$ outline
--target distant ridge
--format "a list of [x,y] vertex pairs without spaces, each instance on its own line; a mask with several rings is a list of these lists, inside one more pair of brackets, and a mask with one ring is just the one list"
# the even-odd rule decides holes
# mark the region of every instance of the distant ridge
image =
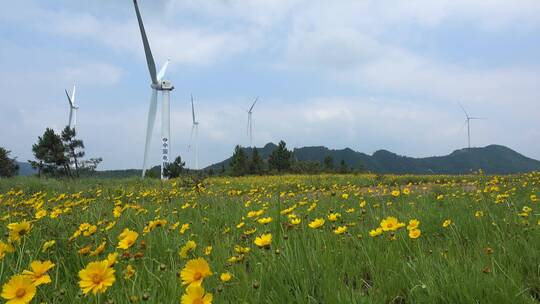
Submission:
[[[294,149],[294,158],[299,161],[316,161],[322,163],[326,156],[330,155],[336,165],[343,159],[349,167],[357,168],[362,165],[365,170],[377,173],[414,174],[466,174],[481,169],[488,174],[505,174],[520,173],[540,170],[540,161],[529,158],[507,147],[499,145],[490,145],[483,147],[456,150],[449,155],[420,158],[401,156],[386,150],[379,150],[371,155],[355,151],[349,148],[335,150],[322,146],[303,147]],[[263,159],[267,160],[276,145],[271,142],[260,148],[256,148]],[[231,157],[204,169],[218,171],[224,166],[227,168],[231,160]],[[248,155],[251,155],[252,148],[244,148]]]
[[29,163],[25,162],[17,162],[17,163],[19,167],[18,175],[24,176],[28,176],[32,175],[37,174],[37,170],[33,169]]

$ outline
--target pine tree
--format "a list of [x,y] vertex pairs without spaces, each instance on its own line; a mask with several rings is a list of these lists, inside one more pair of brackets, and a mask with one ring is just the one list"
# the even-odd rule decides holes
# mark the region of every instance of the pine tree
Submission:
[[236,176],[241,176],[247,173],[247,158],[242,147],[238,145],[235,148],[235,150],[231,161],[230,166],[232,170],[232,174]]
[[183,172],[184,170],[185,162],[182,161],[181,156],[177,156],[174,162],[170,163],[165,167],[164,171],[164,175],[169,178],[176,178],[180,176]]
[[257,148],[254,147],[252,151],[251,162],[250,160],[249,169],[250,173],[259,175],[263,173],[263,165],[264,165],[263,161],[258,152]]
[[329,155],[326,155],[323,162],[324,164],[324,169],[329,172],[333,171],[334,169],[334,161],[332,156],[328,154]]
[[36,161],[29,161],[34,169],[38,169],[38,175],[46,174],[47,175],[70,175],[69,166],[69,160],[65,155],[65,149],[60,136],[55,133],[53,129],[47,128],[42,136],[38,137],[38,142],[31,147]]
[[285,172],[290,170],[292,162],[292,152],[286,148],[286,143],[282,140],[281,140],[275,150],[271,154],[268,161],[270,170],[275,170],[279,172]]
[[9,155],[11,151],[4,149],[6,148],[0,147],[0,177],[10,177],[14,176],[18,173],[19,167],[16,161],[16,158],[10,158]]
[[343,159],[340,161],[340,165],[338,171],[338,172],[344,174],[344,173],[348,173],[349,171],[349,169],[345,161]]
[[64,146],[66,158],[68,159],[70,165],[74,165],[75,170],[75,174],[78,178],[79,174],[79,160],[85,155],[84,148],[84,144],[82,140],[76,138],[76,133],[75,129],[68,126],[67,125],[63,131],[62,130],[61,137]]

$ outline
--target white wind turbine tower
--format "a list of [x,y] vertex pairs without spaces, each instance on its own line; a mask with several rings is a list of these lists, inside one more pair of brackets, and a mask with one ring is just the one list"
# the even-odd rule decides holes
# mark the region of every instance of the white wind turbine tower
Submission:
[[251,106],[248,111],[247,110],[248,115],[247,132],[249,137],[250,143],[250,147],[254,146],[253,145],[253,132],[252,119],[252,115],[253,109],[259,97],[256,97],[256,98]]
[[473,120],[484,119],[480,117],[473,117],[469,116],[469,115],[463,106],[462,106],[460,102],[459,104],[464,113],[466,117],[466,121],[465,122],[467,125],[468,144],[468,146],[469,151],[471,147],[470,132],[470,120]]
[[75,128],[76,124],[77,110],[80,108],[75,105],[75,97],[76,87],[74,84],[71,96],[71,98],[67,90],[65,90],[65,91],[68,101],[70,107],[69,116],[68,126],[71,128]]
[[157,100],[158,91],[162,91],[161,138],[161,178],[165,179],[163,174],[165,166],[169,163],[170,143],[170,93],[174,88],[173,84],[167,80],[163,80],[169,61],[164,64],[160,71],[156,75],[156,68],[155,64],[144,27],[142,19],[137,2],[137,0],[133,0],[140,30],[148,67],[152,83],[151,84],[152,92],[149,109],[143,162],[142,177],[144,177],[147,166],[149,149],[156,116]]
[[198,141],[198,130],[199,122],[196,120],[195,115],[194,104],[193,95],[191,95],[192,116],[192,126],[190,140],[190,144],[189,148],[191,148],[192,145],[193,147],[193,141],[195,146],[194,150],[195,158],[195,170],[199,169],[198,157],[199,159],[198,146],[199,142]]

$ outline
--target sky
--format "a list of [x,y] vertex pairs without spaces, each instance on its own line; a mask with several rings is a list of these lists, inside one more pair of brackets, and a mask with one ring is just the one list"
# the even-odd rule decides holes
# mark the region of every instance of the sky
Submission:
[[[192,168],[194,164],[193,151],[188,150],[191,129],[190,94],[194,96],[199,130],[200,166],[210,165],[231,155],[235,145],[249,146],[246,110],[257,95],[259,100],[253,112],[254,145],[259,146],[284,139],[290,148],[323,145],[333,149],[349,148],[370,154],[382,148],[402,155],[421,157],[448,154],[467,145],[467,131],[460,102],[471,115],[486,118],[470,122],[472,146],[505,145],[531,158],[540,158],[540,0],[411,0],[405,1],[383,0],[138,0],[158,69],[167,59],[171,60],[166,77],[176,86],[171,97],[171,156],[181,155]],[[79,106],[77,132],[84,141],[87,157],[103,157],[102,169],[140,168],[142,164],[145,131],[150,94],[150,82],[132,0],[19,0],[4,3],[0,15],[0,143],[22,162],[33,158],[31,148],[47,126],[59,131],[67,124],[69,109],[64,90],[77,85],[76,101]],[[150,154],[151,164],[159,164],[160,117],[158,114]]]

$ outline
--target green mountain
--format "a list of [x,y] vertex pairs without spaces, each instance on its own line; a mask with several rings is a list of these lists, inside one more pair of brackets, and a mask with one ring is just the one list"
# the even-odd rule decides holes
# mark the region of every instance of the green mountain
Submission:
[[18,175],[24,176],[28,176],[32,175],[37,174],[37,170],[33,169],[29,163],[25,162],[17,162],[17,163],[19,167]]
[[[540,161],[528,158],[507,147],[499,145],[490,145],[485,147],[457,150],[448,155],[420,158],[401,156],[386,150],[378,150],[372,155],[354,151],[348,148],[340,150],[329,149],[323,146],[294,148],[294,158],[299,161],[316,161],[322,164],[325,157],[329,154],[333,159],[336,166],[342,159],[350,167],[357,169],[361,168],[375,173],[416,174],[465,174],[481,169],[488,174],[506,174],[536,171],[540,170]],[[262,158],[266,160],[277,145],[269,143],[261,148],[257,148]],[[224,161],[211,165],[205,169],[211,169],[217,172],[223,167],[227,168],[232,158],[228,158]],[[251,155],[251,148],[244,148],[247,155]]]

